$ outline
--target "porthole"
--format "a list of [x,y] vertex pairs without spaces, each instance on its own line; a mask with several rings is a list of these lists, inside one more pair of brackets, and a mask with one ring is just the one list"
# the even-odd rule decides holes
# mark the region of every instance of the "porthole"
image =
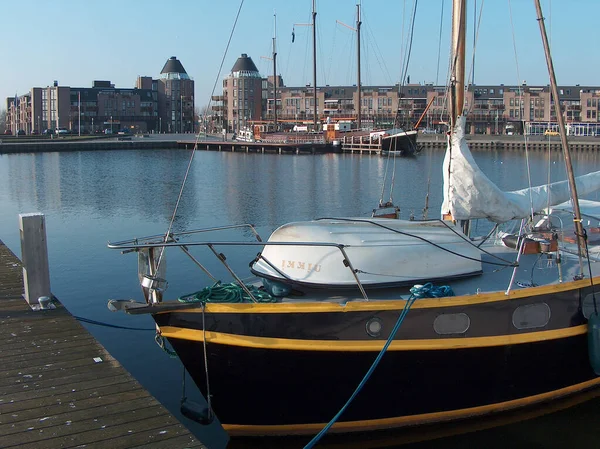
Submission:
[[383,328],[383,324],[381,319],[377,317],[374,317],[367,321],[366,326],[366,331],[369,336],[373,337],[377,337],[380,335]]
[[550,307],[545,303],[537,303],[533,304],[530,304],[517,307],[513,313],[512,320],[514,327],[521,330],[545,327],[548,323],[551,315]]
[[[594,298],[594,294],[587,294],[583,300],[582,305],[582,311],[585,318],[589,319],[591,315],[595,312]],[[596,302],[598,310],[600,314],[600,293],[596,293]]]
[[466,333],[470,326],[470,319],[468,315],[464,313],[456,313],[452,314],[442,314],[437,316],[434,321],[433,326],[436,333],[441,335],[458,334],[462,334]]

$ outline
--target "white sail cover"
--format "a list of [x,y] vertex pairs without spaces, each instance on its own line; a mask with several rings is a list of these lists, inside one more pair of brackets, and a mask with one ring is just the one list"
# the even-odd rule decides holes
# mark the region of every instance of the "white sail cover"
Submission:
[[[450,139],[443,164],[444,198],[441,211],[442,215],[451,213],[454,220],[464,220],[480,218],[486,218],[492,221],[500,223],[529,216],[534,212],[540,212],[547,207],[560,204],[570,199],[568,182],[564,181],[510,192],[503,192],[483,173],[476,163],[468,147],[465,137],[464,131],[466,119],[462,115],[458,120]],[[600,189],[600,171],[577,177],[576,182],[578,195],[584,195]]]

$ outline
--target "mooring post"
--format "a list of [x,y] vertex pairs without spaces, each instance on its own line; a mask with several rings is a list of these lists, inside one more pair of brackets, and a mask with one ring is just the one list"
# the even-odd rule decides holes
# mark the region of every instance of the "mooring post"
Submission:
[[50,282],[48,256],[44,213],[27,213],[25,214],[19,214],[19,220],[24,282],[25,298],[30,306],[39,305],[39,298],[47,297],[51,298]]

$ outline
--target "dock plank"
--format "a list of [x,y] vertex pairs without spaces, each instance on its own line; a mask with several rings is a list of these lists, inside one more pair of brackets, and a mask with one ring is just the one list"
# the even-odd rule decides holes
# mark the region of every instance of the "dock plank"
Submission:
[[0,241],[0,375],[0,431],[2,447],[51,449],[84,446],[91,448],[178,448],[205,447],[189,431],[138,383],[89,333],[58,300],[53,310],[33,311],[23,298],[23,275],[21,263],[15,255]]

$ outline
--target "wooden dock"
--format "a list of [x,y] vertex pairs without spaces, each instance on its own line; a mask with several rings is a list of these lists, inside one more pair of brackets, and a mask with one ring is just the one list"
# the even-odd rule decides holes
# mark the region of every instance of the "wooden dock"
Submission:
[[375,154],[382,155],[382,147],[379,139],[373,139],[370,135],[361,135],[345,137],[345,136],[340,140],[341,146],[341,151],[345,153],[368,154]]
[[22,266],[18,258],[0,240],[0,408],[0,448],[41,448],[46,449],[76,447],[97,448],[201,448],[205,447],[172,415],[137,382],[82,326],[59,302],[53,310],[33,311],[22,297],[24,292]]
[[[225,152],[267,153],[276,154],[321,154],[335,152],[335,147],[330,144],[322,142],[295,142],[291,140],[288,142],[254,142],[232,141],[199,141],[196,145],[198,150]],[[187,149],[191,150],[196,144],[191,141],[177,141],[179,149]]]

